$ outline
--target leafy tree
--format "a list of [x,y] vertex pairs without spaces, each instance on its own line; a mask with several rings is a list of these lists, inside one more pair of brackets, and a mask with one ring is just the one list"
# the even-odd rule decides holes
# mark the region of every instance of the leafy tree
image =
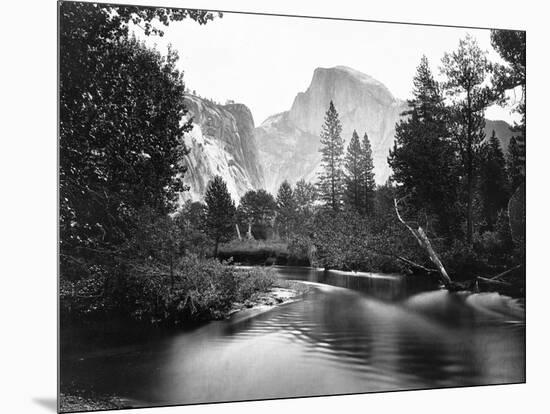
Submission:
[[447,97],[451,100],[450,113],[450,131],[460,151],[466,184],[466,239],[468,243],[472,243],[473,225],[473,205],[475,185],[475,176],[477,152],[484,137],[485,120],[484,115],[485,110],[496,98],[492,89],[485,84],[491,68],[485,52],[481,50],[475,39],[468,34],[464,39],[460,39],[457,51],[445,54],[442,60],[442,72],[446,78],[444,86]]
[[304,211],[309,212],[313,211],[314,205],[317,199],[317,191],[314,185],[305,181],[304,179],[300,179],[295,185],[294,192],[294,196],[296,207],[299,211]]
[[277,216],[276,221],[280,230],[279,235],[287,240],[291,232],[291,229],[296,218],[296,204],[294,198],[292,188],[286,179],[280,186],[277,195],[276,203],[277,205]]
[[207,206],[201,202],[193,202],[188,199],[183,205],[179,212],[174,218],[181,230],[182,250],[182,254],[186,254],[190,253],[195,254],[200,257],[205,257],[210,250],[210,241],[205,233],[206,227],[205,228]]
[[331,100],[325,116],[324,124],[322,128],[320,141],[321,145],[320,151],[322,155],[321,163],[323,170],[319,176],[318,187],[321,200],[335,211],[338,211],[341,207],[343,197],[344,179],[343,163],[344,145],[341,135],[342,128],[338,114]]
[[362,205],[364,214],[371,214],[373,211],[373,198],[375,189],[374,170],[374,166],[372,156],[372,151],[370,141],[366,132],[365,133],[361,145],[361,181],[362,179],[361,194],[364,199]]
[[149,206],[162,215],[173,209],[179,192],[183,189],[180,178],[185,171],[178,162],[187,149],[182,145],[182,134],[190,128],[189,123],[179,124],[186,111],[182,98],[184,90],[182,76],[175,66],[177,55],[173,50],[164,56],[129,37],[130,25],[142,28],[146,34],[163,32],[150,23],[156,18],[165,26],[171,21],[190,18],[202,24],[213,18],[212,14],[200,11],[179,10],[102,5],[89,3],[59,2],[60,27],[59,106],[60,196],[60,232],[61,274],[65,273],[67,260],[74,261],[76,257],[98,258],[98,253],[105,261],[128,240],[135,224],[136,212],[144,206]]
[[168,215],[159,215],[154,210],[149,207],[144,207],[136,214],[136,225],[133,229],[130,243],[130,247],[133,252],[133,263],[136,264],[136,258],[140,259],[142,263],[156,268],[160,265],[167,266],[169,271],[171,288],[174,286],[174,269],[177,259],[183,254],[184,250],[183,237],[184,239],[184,229],[179,225],[182,223]]
[[182,206],[177,217],[178,217],[185,229],[192,229],[203,230],[204,228],[206,217],[206,211],[207,207],[204,203],[196,201],[187,200]]
[[[519,136],[516,137],[516,142],[519,160],[523,161],[517,164],[520,168],[520,173],[524,175],[525,171],[524,167],[525,157],[526,97],[526,32],[522,31],[498,30],[491,30],[491,44],[503,59],[507,65],[493,64],[494,80],[493,78],[494,87],[497,93],[503,96],[505,91],[519,87],[521,88],[521,95],[520,102],[515,109],[521,116],[520,123],[514,125],[513,130],[519,132]],[[502,99],[500,103],[506,103],[507,99]]]
[[515,137],[512,137],[509,142],[507,154],[506,167],[509,181],[511,186],[513,190],[517,189],[524,180],[523,172],[525,167],[524,159],[522,155],[522,151]]
[[435,230],[440,234],[450,234],[456,219],[455,209],[458,193],[457,162],[454,147],[447,137],[446,114],[440,89],[431,72],[427,58],[423,56],[414,79],[413,98],[408,101],[409,109],[403,114],[408,116],[396,125],[396,139],[387,161],[392,169],[392,180],[398,184],[398,197],[408,196],[408,204],[415,213],[418,219],[423,216],[429,220],[429,224],[434,220]]
[[247,223],[248,227],[247,236],[252,238],[252,227],[254,224],[259,233],[265,236],[266,227],[270,226],[275,217],[276,207],[276,202],[272,195],[263,189],[255,191],[251,190],[244,194],[240,201],[238,209],[238,214],[241,220]]
[[354,130],[349,144],[348,145],[345,160],[345,166],[346,170],[345,179],[345,202],[354,211],[358,212],[363,210],[364,201],[362,194],[363,177],[364,173],[362,167],[362,150],[360,141],[357,132]]
[[523,127],[525,120],[525,98],[526,76],[526,32],[522,31],[498,30],[491,30],[491,44],[503,59],[507,65],[493,64],[494,77],[493,81],[495,89],[502,94],[506,91],[520,86],[522,90],[521,102],[517,109],[522,116],[522,121]]
[[482,208],[482,212],[486,225],[486,229],[492,231],[499,211],[506,208],[509,196],[509,190],[507,181],[504,156],[494,129],[488,143],[484,143],[480,151],[480,179],[479,188]]
[[303,179],[301,179],[295,185],[293,194],[296,206],[295,233],[302,235],[302,239],[310,234],[312,229],[312,221],[315,208],[315,204],[317,200],[317,190],[315,185],[307,182]]
[[214,257],[217,257],[219,243],[229,241],[234,233],[235,206],[227,189],[227,186],[221,176],[215,176],[208,184],[205,195],[206,211],[206,217],[205,226],[207,235],[215,242],[214,252]]

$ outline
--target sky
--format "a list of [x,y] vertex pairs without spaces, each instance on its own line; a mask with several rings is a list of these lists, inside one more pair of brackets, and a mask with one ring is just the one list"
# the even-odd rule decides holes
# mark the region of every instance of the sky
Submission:
[[[145,41],[165,53],[169,44],[180,53],[179,68],[183,70],[186,86],[201,96],[223,103],[229,99],[245,104],[251,109],[256,126],[262,123],[268,116],[290,109],[296,94],[306,90],[316,67],[348,66],[365,73],[384,83],[396,98],[405,99],[410,97],[413,77],[422,55],[427,56],[435,76],[439,76],[440,63],[444,53],[457,49],[459,40],[469,32],[493,61],[503,62],[490,45],[490,30],[485,30],[384,23],[225,13],[222,17],[202,26],[191,20],[170,23],[163,37],[151,36]],[[486,117],[490,119],[518,120],[509,108],[494,106],[487,110]]]

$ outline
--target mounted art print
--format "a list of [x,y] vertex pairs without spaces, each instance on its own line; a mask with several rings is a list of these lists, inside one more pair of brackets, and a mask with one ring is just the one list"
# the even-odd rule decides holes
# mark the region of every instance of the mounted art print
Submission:
[[525,258],[526,32],[492,28],[453,27],[346,19],[60,1],[59,5],[59,411],[69,412],[517,383],[525,382]]

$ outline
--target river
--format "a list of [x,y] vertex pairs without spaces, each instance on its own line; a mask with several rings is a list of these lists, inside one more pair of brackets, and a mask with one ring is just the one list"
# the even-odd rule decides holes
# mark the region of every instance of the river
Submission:
[[145,335],[121,327],[114,330],[108,327],[85,337],[75,333],[62,339],[61,386],[96,395],[117,395],[133,406],[168,405],[350,393],[525,382],[525,309],[520,301],[494,293],[451,293],[407,276],[322,271],[297,267],[275,267],[278,277],[308,283],[313,287],[301,300],[274,307],[267,311],[249,310],[237,313],[229,320],[211,322],[195,329],[150,332]]

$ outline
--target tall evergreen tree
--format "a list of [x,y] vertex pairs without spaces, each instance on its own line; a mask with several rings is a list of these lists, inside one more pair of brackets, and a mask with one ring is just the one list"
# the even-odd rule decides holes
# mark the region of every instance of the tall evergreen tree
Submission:
[[446,53],[442,60],[442,72],[447,79],[444,83],[445,91],[451,102],[450,112],[451,116],[451,133],[460,150],[465,181],[467,211],[466,216],[467,223],[466,232],[467,243],[472,243],[473,228],[474,224],[473,207],[477,151],[484,138],[485,110],[495,99],[493,90],[485,84],[490,69],[490,65],[485,52],[481,50],[476,40],[468,34],[464,39],[461,39],[457,50],[451,53]]
[[[519,124],[515,124],[513,130],[520,133],[516,139],[518,147],[520,159],[525,163],[525,150],[526,94],[526,32],[522,31],[500,30],[496,29],[491,31],[491,44],[506,63],[506,65],[497,64],[493,64],[493,82],[496,92],[504,96],[505,91],[520,87],[521,89],[521,97],[519,103],[514,110],[519,113],[521,117]],[[507,99],[502,99],[500,103],[506,103]],[[524,168],[520,171],[525,174]]]
[[215,243],[214,254],[216,258],[218,251],[219,243],[230,240],[234,231],[235,207],[234,203],[228,191],[227,186],[221,176],[215,176],[208,184],[205,196],[206,212],[205,228],[208,235]]
[[296,205],[291,186],[286,179],[280,186],[278,192],[276,201],[277,205],[277,216],[276,220],[279,231],[279,235],[287,240],[290,234],[292,226],[296,217]]
[[335,211],[340,211],[343,197],[344,183],[343,161],[344,149],[344,143],[341,135],[342,127],[340,122],[338,113],[335,108],[333,102],[331,101],[325,116],[324,124],[322,128],[320,141],[321,145],[320,151],[322,155],[321,163],[323,170],[319,176],[318,185],[321,200],[322,200]]
[[505,165],[505,158],[494,130],[488,142],[484,143],[480,151],[480,177],[479,190],[483,217],[486,229],[492,230],[496,222],[499,211],[505,208],[509,197],[509,189],[507,181]]
[[409,108],[404,114],[409,116],[396,124],[396,138],[393,150],[389,153],[388,162],[392,169],[392,180],[398,184],[399,197],[407,195],[409,203],[415,212],[429,218],[434,224],[436,231],[443,235],[449,234],[453,229],[456,219],[455,209],[457,198],[458,183],[455,152],[452,143],[448,140],[443,99],[438,83],[433,78],[426,56],[422,57],[413,81],[412,99],[408,101]]
[[374,171],[374,165],[372,157],[372,148],[366,131],[362,140],[360,152],[361,151],[361,187],[360,191],[363,199],[362,204],[362,213],[367,214],[372,214],[374,206],[373,204],[375,188]]
[[360,212],[363,208],[364,200],[362,196],[363,177],[362,162],[362,150],[359,137],[356,131],[354,130],[349,144],[348,145],[345,160],[346,175],[345,176],[345,202],[353,211]]
[[524,180],[525,163],[524,162],[523,152],[515,137],[512,137],[510,140],[507,153],[506,166],[508,177],[512,190],[516,190]]

